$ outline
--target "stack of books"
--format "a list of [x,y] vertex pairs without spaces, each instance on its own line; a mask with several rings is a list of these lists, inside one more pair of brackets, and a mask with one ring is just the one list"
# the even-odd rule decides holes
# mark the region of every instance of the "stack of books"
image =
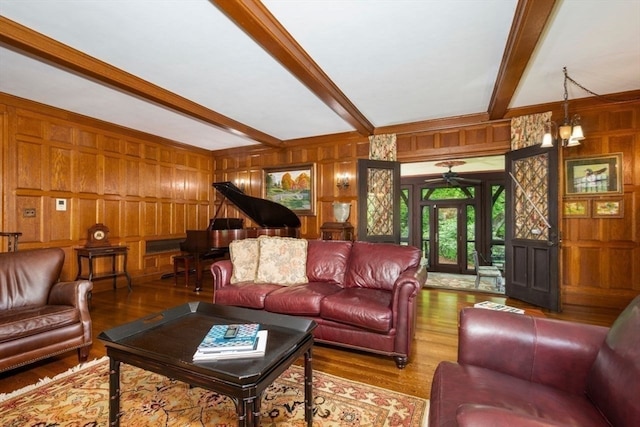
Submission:
[[474,307],[479,308],[494,310],[519,314],[524,314],[524,311],[525,310],[510,306],[489,301],[485,301],[474,304]]
[[[257,357],[264,356],[265,353],[268,330],[261,330],[259,324],[251,323],[246,324],[221,324],[213,325],[204,338],[198,347],[193,357],[193,361],[210,361]],[[230,329],[235,329],[235,334],[231,337],[227,336]]]

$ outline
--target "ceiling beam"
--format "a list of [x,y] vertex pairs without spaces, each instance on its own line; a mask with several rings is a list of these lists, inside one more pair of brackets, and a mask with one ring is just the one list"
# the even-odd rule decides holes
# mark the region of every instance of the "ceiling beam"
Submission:
[[277,20],[259,0],[241,0],[237,1],[219,0],[211,0],[215,5],[252,38],[304,84],[345,121],[355,128],[357,132],[363,136],[368,136],[374,133],[374,127],[346,96]]
[[94,79],[169,108],[193,118],[200,120],[233,133],[273,147],[282,147],[282,141],[276,138],[227,117],[120,69],[97,59],[30,29],[0,15],[0,41],[12,47]]
[[494,120],[503,118],[525,70],[555,5],[556,0],[519,0],[510,32],[488,109],[489,119]]

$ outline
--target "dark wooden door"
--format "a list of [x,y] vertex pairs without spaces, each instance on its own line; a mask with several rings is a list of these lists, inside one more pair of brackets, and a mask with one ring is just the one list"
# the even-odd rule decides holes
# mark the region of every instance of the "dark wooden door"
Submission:
[[506,288],[506,295],[555,311],[559,311],[559,272],[558,209],[558,153],[556,148],[543,149],[538,146],[533,146],[507,153],[506,157],[507,189],[507,215],[505,244],[506,254],[505,270]]
[[400,243],[400,162],[358,159],[358,224],[357,239],[363,241],[377,242]]

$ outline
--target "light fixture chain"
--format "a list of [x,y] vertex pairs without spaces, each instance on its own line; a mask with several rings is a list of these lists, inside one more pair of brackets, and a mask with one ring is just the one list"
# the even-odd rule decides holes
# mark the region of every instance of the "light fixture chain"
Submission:
[[595,93],[582,85],[569,76],[565,66],[563,69],[565,76],[565,100],[567,100],[567,93],[566,80],[568,80],[575,85],[589,94],[596,97],[606,101],[613,102],[620,102],[635,101],[640,100],[640,98],[633,98],[625,100],[621,99],[616,99]]

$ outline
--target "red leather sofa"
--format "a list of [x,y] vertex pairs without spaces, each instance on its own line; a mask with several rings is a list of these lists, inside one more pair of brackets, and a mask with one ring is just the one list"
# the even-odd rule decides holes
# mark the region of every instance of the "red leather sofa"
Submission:
[[213,303],[245,307],[290,315],[302,316],[315,320],[318,325],[314,332],[315,341],[391,356],[395,359],[398,368],[404,368],[407,363],[415,333],[416,297],[426,280],[427,272],[421,264],[421,251],[414,247],[380,243],[337,241],[308,240],[306,271],[308,283],[285,286],[275,283],[262,283],[244,282],[231,284],[232,264],[230,260],[217,261],[211,265],[214,290]]
[[12,369],[68,351],[77,349],[79,361],[87,361],[92,341],[91,321],[87,298],[93,284],[87,280],[60,282],[59,277],[63,266],[65,255],[61,248],[47,248],[5,253],[0,254],[0,372]]
[[517,426],[521,427],[564,426],[616,426],[623,427],[640,426],[640,296],[632,301],[610,328],[471,308],[463,309],[460,319],[458,363],[441,362],[435,372],[431,390],[429,427],[460,426]]

